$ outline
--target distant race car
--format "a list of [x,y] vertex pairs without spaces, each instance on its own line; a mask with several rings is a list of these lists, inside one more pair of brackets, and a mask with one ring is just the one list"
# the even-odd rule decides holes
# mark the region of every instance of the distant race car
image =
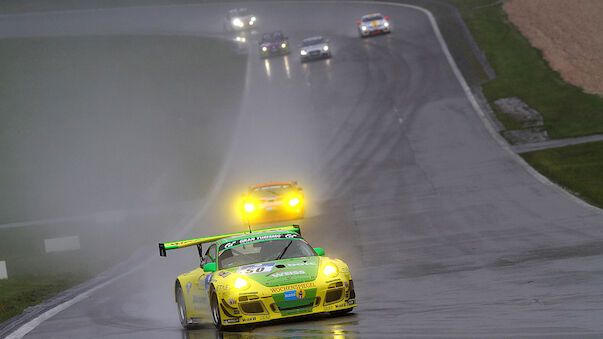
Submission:
[[290,53],[290,49],[289,45],[288,38],[284,36],[282,32],[277,31],[270,33],[265,33],[259,43],[259,52],[262,57],[267,57],[275,55],[281,55]]
[[[178,276],[174,286],[175,299],[181,324],[186,329],[196,324],[213,323],[217,329],[222,330],[238,325],[245,325],[277,319],[327,312],[336,315],[350,312],[356,305],[356,298],[353,281],[347,264],[341,260],[324,257],[324,250],[320,248],[312,248],[307,241],[302,238],[299,226],[293,225],[259,230],[255,232],[241,232],[159,244],[160,256],[166,256],[168,250],[197,245],[201,261],[201,267]],[[201,245],[205,243],[211,243],[204,254]]]
[[357,21],[358,26],[358,30],[361,37],[365,37],[378,34],[386,34],[391,32],[390,29],[389,17],[383,15],[379,13],[375,13],[362,16],[360,21]]
[[224,29],[227,31],[239,31],[249,29],[256,26],[257,18],[246,8],[237,8],[229,10],[224,20]]
[[302,62],[313,59],[324,58],[331,58],[331,50],[329,44],[329,40],[321,36],[317,36],[304,39],[301,46],[300,55]]
[[288,181],[286,182],[273,182],[261,184],[249,187],[248,192],[242,195],[239,206],[240,212],[244,222],[252,224],[279,221],[297,219],[303,218],[305,213],[305,206],[304,195],[301,187],[298,187],[297,181]]

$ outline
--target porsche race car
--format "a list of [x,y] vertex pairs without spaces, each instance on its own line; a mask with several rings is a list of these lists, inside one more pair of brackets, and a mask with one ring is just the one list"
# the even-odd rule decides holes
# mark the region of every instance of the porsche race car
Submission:
[[321,36],[317,36],[304,39],[302,42],[300,53],[301,61],[307,61],[312,59],[327,58],[331,58],[331,50],[329,44],[329,40]]
[[391,29],[388,16],[384,16],[380,13],[375,13],[362,16],[360,21],[357,21],[358,26],[358,30],[361,37],[365,37],[373,35],[391,33],[390,28]]
[[[167,256],[167,251],[196,245],[200,255],[202,268],[198,268],[178,276],[174,286],[175,300],[182,326],[188,328],[196,324],[212,323],[220,330],[238,325],[244,325],[304,315],[328,312],[334,315],[348,313],[356,306],[356,298],[353,281],[347,264],[339,259],[332,259],[324,256],[324,250],[320,248],[312,248],[307,241],[302,238],[299,225],[289,225],[259,230],[255,232],[241,232],[159,244],[160,256]],[[204,243],[210,243],[204,254],[202,249]]]
[[296,181],[286,181],[282,182],[273,182],[261,184],[249,187],[248,192],[242,196],[238,207],[242,218],[244,222],[253,224],[296,219],[300,219],[304,217],[305,213],[305,201],[301,186],[300,188]]
[[260,56],[265,58],[270,56],[277,55],[282,55],[290,53],[290,50],[288,38],[284,36],[282,32],[276,30],[275,32],[263,34],[262,40],[259,43],[259,50]]
[[246,8],[237,8],[229,10],[224,20],[223,26],[226,31],[239,31],[249,29],[256,26],[257,18]]

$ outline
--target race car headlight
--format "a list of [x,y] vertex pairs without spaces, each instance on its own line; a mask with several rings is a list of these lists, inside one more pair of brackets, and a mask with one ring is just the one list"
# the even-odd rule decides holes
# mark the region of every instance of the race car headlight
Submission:
[[266,46],[263,46],[262,49],[263,52],[266,52],[268,50]]
[[246,202],[245,204],[244,202],[243,208],[245,212],[250,213],[254,212],[255,208],[255,205],[251,202]]
[[300,199],[298,197],[295,197],[291,198],[288,202],[289,206],[293,207],[297,206],[300,202]]
[[252,17],[251,17],[250,21],[253,22],[254,22],[258,19],[254,16]]
[[285,42],[284,41],[281,45],[281,48],[286,48],[286,46],[287,46]]
[[242,21],[238,18],[236,18],[232,20],[232,24],[233,26],[242,27],[244,25]]
[[329,50],[329,46],[327,45],[326,44],[323,48],[324,51],[328,51]]
[[330,263],[327,263],[323,268],[323,274],[330,277],[336,276],[338,274],[338,270],[336,266]]
[[246,278],[242,277],[237,277],[234,282],[233,284],[235,288],[240,289],[245,289],[249,287],[249,282]]
[[368,30],[367,29],[367,27],[365,26],[361,26],[361,30],[364,31]]
[[307,51],[305,50],[301,50],[300,54],[303,56],[307,55]]
[[384,27],[389,27],[389,23],[388,22],[384,22]]

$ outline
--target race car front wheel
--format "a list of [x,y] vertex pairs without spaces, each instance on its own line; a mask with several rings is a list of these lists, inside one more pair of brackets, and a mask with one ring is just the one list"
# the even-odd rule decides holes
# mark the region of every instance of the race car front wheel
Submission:
[[182,326],[187,329],[190,327],[190,323],[189,325],[188,320],[185,301],[182,289],[179,283],[178,285],[176,295],[176,296],[178,311],[179,318]]
[[221,321],[221,317],[218,303],[218,299],[216,294],[212,289],[211,295],[210,304],[213,321],[213,322],[215,326],[218,330],[222,330],[223,326]]

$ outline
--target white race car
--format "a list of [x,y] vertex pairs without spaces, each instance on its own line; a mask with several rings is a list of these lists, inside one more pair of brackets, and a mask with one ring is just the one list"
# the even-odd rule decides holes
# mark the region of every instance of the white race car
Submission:
[[360,21],[357,21],[358,26],[358,30],[361,37],[365,37],[373,35],[390,33],[390,25],[388,16],[384,16],[380,13],[375,13],[362,16]]
[[246,8],[238,8],[229,10],[224,20],[224,29],[227,31],[239,31],[249,29],[256,26],[257,18]]
[[329,40],[321,36],[316,36],[314,37],[307,38],[302,41],[300,53],[301,61],[305,61],[313,59],[324,58],[331,58],[331,50],[329,44]]

